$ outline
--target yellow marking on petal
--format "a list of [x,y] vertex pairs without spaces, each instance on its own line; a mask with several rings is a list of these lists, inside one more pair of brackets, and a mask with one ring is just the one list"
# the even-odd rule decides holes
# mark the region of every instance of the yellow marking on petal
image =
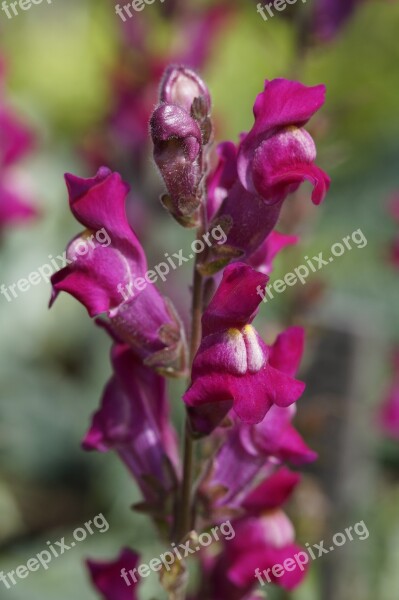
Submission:
[[235,328],[229,328],[227,331],[228,336],[232,338],[236,338],[242,335],[239,329]]

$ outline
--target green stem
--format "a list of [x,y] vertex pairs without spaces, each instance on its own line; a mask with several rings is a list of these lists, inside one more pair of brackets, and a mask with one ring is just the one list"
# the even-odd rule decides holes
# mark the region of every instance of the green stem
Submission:
[[[191,530],[192,518],[192,512],[191,493],[194,465],[194,444],[189,425],[188,417],[186,417],[184,440],[184,457],[183,476],[179,515],[178,538],[180,539]],[[197,260],[194,269],[192,311],[192,323],[190,345],[190,354],[189,363],[191,367],[201,339],[201,324],[202,310],[203,288],[203,279],[197,268],[198,263]],[[202,234],[202,226],[198,232],[198,239]]]

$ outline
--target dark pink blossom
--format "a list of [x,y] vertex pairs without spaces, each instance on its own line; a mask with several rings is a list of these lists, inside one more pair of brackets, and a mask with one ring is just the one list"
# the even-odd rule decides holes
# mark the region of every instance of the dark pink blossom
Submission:
[[140,488],[147,503],[151,506],[164,506],[167,495],[174,489],[178,477],[176,472],[178,468],[176,435],[169,420],[169,407],[166,395],[166,386],[165,379],[143,365],[130,348],[123,345],[116,345],[112,352],[112,359],[114,374],[105,389],[100,408],[93,416],[92,424],[83,441],[83,447],[87,450],[96,450],[102,452],[110,450],[116,451],[133,475]]
[[137,567],[139,560],[139,555],[127,548],[124,548],[115,561],[103,561],[87,560],[86,562],[90,577],[95,588],[101,595],[104,600],[138,600],[137,588],[139,583],[134,583],[128,579],[132,586],[128,586],[125,581],[121,576],[122,568],[127,573]]
[[[153,366],[162,369],[179,370],[184,358],[184,349],[182,341],[182,328],[172,306],[159,292],[156,287],[147,276],[147,262],[143,249],[127,220],[125,209],[125,204],[128,188],[118,173],[113,173],[105,167],[100,169],[94,178],[84,179],[71,175],[66,176],[71,211],[77,220],[86,227],[85,231],[72,240],[67,249],[68,265],[52,277],[53,290],[51,305],[61,291],[68,292],[82,303],[92,317],[107,313],[108,320],[103,322],[114,337],[129,344],[142,359]],[[104,230],[107,235],[107,243],[100,243],[94,234]],[[87,251],[82,255],[78,254],[82,243]],[[86,242],[92,234],[92,243]]]
[[227,239],[224,248],[233,248],[240,259],[251,263],[251,254],[256,262],[258,251],[263,252],[268,237],[276,226],[284,200],[306,180],[310,181],[314,188],[311,200],[318,205],[323,199],[330,185],[329,177],[315,164],[316,148],[312,138],[303,127],[324,103],[325,89],[323,85],[308,87],[298,82],[284,79],[266,81],[264,91],[258,95],[254,105],[255,122],[249,133],[242,135],[237,149],[230,141],[218,146],[219,163],[208,179],[208,218],[228,224]]
[[[258,485],[242,502],[242,507],[247,512],[245,516],[234,523],[235,537],[226,548],[229,564],[228,577],[236,586],[245,588],[253,586],[254,574],[270,569],[277,564],[283,564],[286,559],[293,557],[303,549],[295,543],[295,533],[293,525],[285,513],[281,510],[281,506],[287,501],[300,480],[300,476],[285,468],[281,468]],[[300,584],[307,570],[296,563],[291,571],[286,570],[281,577],[277,577],[269,570],[269,577],[272,582],[288,590],[292,590]]]
[[[219,490],[212,503],[221,515],[221,507],[240,509],[242,499],[252,485],[255,477],[268,474],[275,468],[276,462],[289,462],[295,465],[302,465],[313,461],[318,457],[305,443],[291,423],[296,411],[295,405],[285,408],[273,405],[261,423],[254,425],[248,425],[238,422],[230,429],[214,460],[211,472],[204,481],[201,490],[204,497],[214,498],[214,491]],[[301,328],[293,327],[279,335],[276,341],[269,349],[269,362],[272,367],[292,377],[296,375],[303,352],[304,340],[304,333]]]
[[[290,591],[300,584],[306,573],[306,566],[301,569],[295,561],[295,555],[304,550],[295,541],[295,533],[293,525],[281,507],[289,498],[300,480],[300,476],[285,468],[281,468],[265,478],[257,487],[244,497],[241,504],[242,516],[232,521],[232,526],[235,532],[234,538],[224,542],[222,552],[213,560],[208,558],[203,564],[206,574],[207,583],[203,587],[208,591],[199,596],[219,600],[249,600],[256,597],[254,589],[259,585],[255,574],[261,574],[264,570],[268,571],[269,581],[263,576],[263,583],[273,583]],[[292,571],[287,571],[278,579],[270,570],[277,564],[283,564],[286,559],[293,559]]]
[[261,422],[272,406],[288,407],[303,394],[304,384],[270,365],[268,348],[251,324],[257,313],[260,301],[257,289],[264,287],[269,277],[242,263],[233,263],[224,270],[223,279],[202,318],[202,341],[193,363],[191,385],[182,398],[188,406],[194,430],[205,432],[213,427],[233,408],[234,412],[244,423],[253,424]]
[[258,95],[254,105],[255,122],[251,130],[244,138],[240,146],[237,163],[238,174],[242,185],[249,192],[259,194],[267,203],[274,204],[282,200],[290,193],[296,190],[303,181],[309,180],[314,187],[312,201],[318,205],[324,198],[330,183],[328,176],[314,164],[316,157],[316,148],[312,138],[303,128],[308,121],[322,106],[325,100],[325,85],[308,87],[298,82],[284,79],[276,79],[271,81],[266,80],[264,91]]

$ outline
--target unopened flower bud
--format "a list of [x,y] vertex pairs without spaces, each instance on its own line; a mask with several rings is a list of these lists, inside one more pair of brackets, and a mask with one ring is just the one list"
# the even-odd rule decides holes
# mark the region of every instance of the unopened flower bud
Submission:
[[166,69],[163,80],[161,84],[160,95],[161,102],[178,105],[190,114],[193,103],[196,98],[201,98],[201,102],[205,107],[206,116],[209,114],[211,105],[210,95],[207,87],[201,78],[192,70],[183,66],[172,65]]
[[150,122],[151,134],[154,145],[154,158],[164,180],[168,191],[168,196],[164,197],[163,204],[180,223],[185,226],[196,226],[197,217],[196,213],[200,203],[199,187],[202,177],[202,134],[197,121],[193,118],[181,107],[171,104],[162,104],[154,111]]

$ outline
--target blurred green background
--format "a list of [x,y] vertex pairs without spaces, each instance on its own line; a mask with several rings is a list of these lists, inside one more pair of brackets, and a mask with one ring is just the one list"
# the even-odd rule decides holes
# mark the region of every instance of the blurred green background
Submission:
[[[315,359],[310,350],[320,331],[347,330],[358,342],[357,386],[346,434],[356,451],[350,463],[348,525],[364,519],[370,531],[370,540],[351,544],[353,570],[347,580],[348,596],[354,600],[392,600],[399,595],[399,449],[381,438],[375,424],[375,413],[389,381],[389,346],[399,338],[399,278],[385,259],[396,229],[386,210],[390,196],[399,189],[399,87],[398,2],[366,2],[334,43],[314,48],[295,73],[305,84],[327,84],[327,102],[313,133],[319,150],[318,162],[334,181],[324,205],[316,211],[309,210],[314,226],[299,224],[301,243],[278,258],[275,278],[303,261],[303,256],[324,251],[360,227],[367,238],[367,247],[346,253],[317,276],[324,289],[321,299],[299,320],[308,327],[310,351],[304,369]],[[134,484],[114,455],[85,454],[79,447],[110,371],[108,338],[88,318],[83,307],[64,294],[48,312],[50,285],[42,284],[22,294],[10,304],[0,299],[0,398],[0,570],[7,572],[45,548],[47,540],[55,541],[103,510],[111,527],[108,532],[91,537],[52,563],[48,571],[37,571],[8,591],[0,583],[0,598],[39,600],[95,599],[81,560],[86,557],[114,557],[122,546],[130,545],[150,559],[161,551],[147,520],[132,513],[129,507],[139,498]],[[83,176],[94,175],[79,149],[87,136],[104,121],[112,101],[109,74],[120,61],[120,26],[112,1],[54,0],[53,5],[41,4],[11,20],[0,14],[0,46],[9,66],[8,99],[31,121],[38,134],[38,148],[23,165],[42,214],[34,224],[6,232],[0,252],[0,283],[11,284],[48,261],[48,256],[61,254],[70,238],[80,230],[68,209],[63,173],[67,171]],[[217,39],[203,74],[211,90],[219,139],[234,139],[252,125],[252,103],[267,77],[291,76],[296,51],[290,22],[279,16],[266,23],[257,14],[255,2],[237,3],[237,10]],[[157,264],[165,252],[188,247],[192,234],[181,230],[158,208],[159,179],[149,155],[137,177],[150,180],[145,201],[152,220],[145,228],[145,244],[150,264]],[[297,298],[284,294],[260,309],[259,326],[270,337],[287,322]],[[301,543],[319,540],[324,511],[301,510],[318,502],[305,497],[292,507]],[[152,49],[163,53],[180,33],[160,18],[155,5],[147,7]],[[292,597],[298,600],[320,600],[321,558],[305,583]],[[161,597],[155,577],[145,581],[142,598]],[[184,307],[187,300],[189,270],[180,270],[175,281],[187,290],[179,302]],[[178,385],[170,390],[177,422],[181,416]],[[326,520],[341,508],[331,505]],[[337,458],[342,448],[333,448]]]

